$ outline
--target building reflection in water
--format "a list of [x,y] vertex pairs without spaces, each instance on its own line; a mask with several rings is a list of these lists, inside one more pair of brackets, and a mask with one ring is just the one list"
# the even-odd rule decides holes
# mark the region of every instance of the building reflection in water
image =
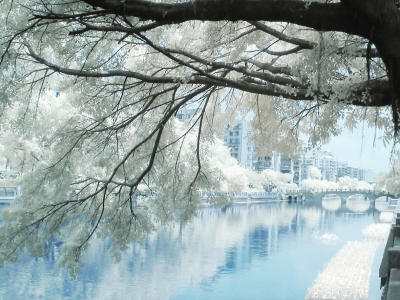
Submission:
[[[248,299],[280,297],[285,300],[285,293],[290,292],[297,299],[302,299],[318,273],[330,259],[346,241],[361,237],[361,230],[368,225],[379,220],[378,211],[369,205],[365,210],[366,200],[355,201],[349,205],[344,200],[326,199],[322,201],[294,203],[280,202],[260,204],[231,206],[224,209],[202,208],[196,218],[185,224],[174,224],[162,228],[149,236],[143,244],[132,246],[122,257],[120,262],[116,264],[108,254],[109,243],[97,240],[93,242],[85,258],[86,264],[77,280],[71,280],[63,269],[54,274],[53,268],[60,255],[61,242],[53,241],[49,246],[49,253],[44,259],[34,259],[24,256],[18,263],[9,265],[0,270],[0,299],[186,299],[224,299],[245,297]],[[315,238],[316,234],[328,233],[339,237],[334,244],[326,244]],[[353,214],[360,211],[364,213]]]

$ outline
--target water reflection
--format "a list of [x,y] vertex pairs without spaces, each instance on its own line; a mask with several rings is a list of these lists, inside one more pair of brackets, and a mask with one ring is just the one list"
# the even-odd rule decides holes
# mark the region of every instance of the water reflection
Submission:
[[372,204],[371,201],[362,195],[354,195],[347,198],[346,205],[348,209],[354,212],[361,213],[363,213],[367,211],[371,206],[371,203],[373,206],[373,202]]
[[[24,256],[19,262],[0,269],[0,299],[261,299],[302,299],[318,274],[330,259],[346,241],[360,238],[362,229],[371,223],[379,221],[379,215],[371,208],[366,214],[358,215],[343,213],[349,208],[344,204],[334,212],[320,201],[292,204],[281,202],[254,205],[232,206],[223,210],[208,208],[201,209],[198,216],[190,223],[175,224],[161,229],[152,235],[141,245],[133,245],[126,253],[118,264],[114,264],[113,259],[107,254],[108,244],[98,240],[93,243],[85,257],[86,265],[76,281],[70,279],[63,270],[51,275],[54,265],[60,255],[60,242],[54,241],[49,247],[50,251],[44,259],[34,259]],[[315,237],[326,234],[338,236],[338,242],[334,245],[325,243]]]
[[328,194],[323,197],[322,198],[322,207],[327,210],[330,211],[336,211],[340,208],[342,204],[342,200],[341,199],[338,195],[332,194]]
[[375,207],[377,210],[382,212],[386,210],[388,206],[389,201],[388,200],[392,199],[385,196],[381,197],[380,197],[375,200]]

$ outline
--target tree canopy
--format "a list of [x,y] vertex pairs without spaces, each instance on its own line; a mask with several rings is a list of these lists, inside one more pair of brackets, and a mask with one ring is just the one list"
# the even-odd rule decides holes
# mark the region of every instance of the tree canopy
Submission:
[[[239,118],[250,118],[253,129],[248,138],[263,156],[276,149],[286,155],[295,155],[306,145],[315,145],[339,134],[344,126],[351,130],[361,121],[384,130],[380,140],[386,144],[396,139],[399,131],[400,67],[400,14],[398,1],[352,0],[335,1],[237,0],[150,1],[136,0],[78,0],[74,1],[50,0],[2,0],[0,6],[1,22],[1,130],[5,151],[23,166],[23,195],[3,216],[5,221],[0,234],[0,263],[16,260],[24,248],[37,256],[43,255],[48,241],[54,238],[65,240],[61,262],[76,274],[81,262],[81,255],[94,237],[112,237],[111,252],[116,256],[159,224],[188,219],[195,214],[200,199],[199,190],[221,191],[229,187],[240,188],[243,180],[234,175],[236,166],[218,140],[222,136],[224,124],[234,124]],[[196,109],[196,113],[188,122],[178,122],[175,117],[182,108]],[[224,204],[227,199],[221,194],[215,203]],[[220,161],[228,162],[230,172],[224,169]]]

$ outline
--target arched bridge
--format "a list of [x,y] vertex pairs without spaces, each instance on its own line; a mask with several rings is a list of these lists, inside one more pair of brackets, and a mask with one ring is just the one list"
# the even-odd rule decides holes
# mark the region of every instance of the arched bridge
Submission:
[[378,198],[382,197],[391,198],[395,198],[396,196],[386,192],[382,192],[373,190],[363,190],[359,189],[351,190],[340,190],[336,189],[334,190],[308,190],[288,191],[285,193],[287,197],[291,196],[293,199],[296,195],[298,199],[299,198],[303,197],[306,199],[310,199],[312,198],[317,199],[321,199],[327,195],[331,196],[335,195],[339,197],[343,200],[345,200],[351,196],[358,195],[363,195],[367,199],[375,201]]

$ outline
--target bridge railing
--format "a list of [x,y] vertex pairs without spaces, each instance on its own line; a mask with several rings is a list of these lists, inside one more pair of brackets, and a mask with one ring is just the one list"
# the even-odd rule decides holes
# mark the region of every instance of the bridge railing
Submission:
[[9,203],[19,195],[21,194],[21,190],[20,187],[16,186],[0,186],[0,203],[4,204],[5,203]]
[[355,193],[370,193],[376,195],[380,195],[384,196],[389,194],[387,192],[379,191],[372,189],[350,189],[345,188],[341,189],[304,189],[290,190],[286,190],[285,193],[299,193],[303,192],[320,193],[332,193],[336,192]]
[[[279,193],[273,192],[226,192],[225,195],[232,198],[268,198],[277,197]],[[217,192],[210,192],[202,191],[200,195],[204,198],[213,197],[217,197],[221,195]]]
[[[263,198],[276,197],[283,193],[284,194],[298,194],[305,193],[319,194],[328,193],[357,193],[372,194],[378,196],[391,196],[384,192],[370,189],[343,189],[306,189],[286,190],[282,190],[278,189],[277,191],[273,192],[229,192],[225,193],[228,197],[243,198],[249,197],[252,198]],[[221,194],[218,192],[201,191],[202,198],[215,197],[219,197]]]

